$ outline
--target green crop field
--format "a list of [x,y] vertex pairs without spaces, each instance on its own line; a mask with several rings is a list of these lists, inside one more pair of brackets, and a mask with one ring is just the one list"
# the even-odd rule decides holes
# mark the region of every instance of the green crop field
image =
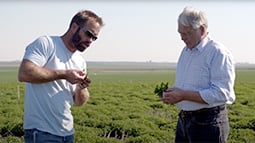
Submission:
[[[139,70],[136,66],[131,71],[124,68],[116,70],[111,69],[106,70],[98,68],[93,69],[89,69],[89,76],[93,81],[89,88],[91,95],[89,102],[81,107],[72,107],[75,123],[75,141],[78,143],[173,143],[178,110],[174,105],[164,105],[153,92],[156,85],[162,82],[167,82],[171,85],[174,81],[175,71],[171,69],[163,70],[156,70],[152,67]],[[23,142],[23,114],[24,92],[24,83],[17,82],[17,67],[0,67],[0,142],[9,143],[19,143]],[[229,136],[228,143],[255,143],[255,70],[237,69],[236,74],[235,92],[237,97],[236,102],[232,105],[228,105],[231,131]]]

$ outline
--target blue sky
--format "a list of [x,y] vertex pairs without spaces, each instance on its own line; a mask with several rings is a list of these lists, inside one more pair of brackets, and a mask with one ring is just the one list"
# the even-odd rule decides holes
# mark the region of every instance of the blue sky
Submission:
[[184,45],[177,31],[177,17],[184,7],[189,6],[197,7],[205,12],[208,17],[210,35],[227,46],[232,52],[235,58],[236,62],[255,63],[255,51],[253,33],[255,33],[255,19],[253,15],[255,12],[255,2],[249,1],[209,1],[203,2],[202,0],[198,1],[162,1],[154,2],[151,0],[146,1],[144,0],[121,2],[108,0],[94,1],[90,0],[65,2],[57,1],[53,2],[47,1],[34,2],[29,0],[25,1],[0,1],[0,15],[1,21],[0,32],[1,45],[0,52],[0,61],[8,61],[21,60],[24,53],[25,47],[39,36],[46,35],[61,35],[65,33],[74,14],[80,10],[84,9],[88,9],[93,11],[103,18],[105,25],[102,30],[97,41],[91,45],[91,47],[82,54],[87,61],[136,61],[173,62],[177,62],[180,53]]

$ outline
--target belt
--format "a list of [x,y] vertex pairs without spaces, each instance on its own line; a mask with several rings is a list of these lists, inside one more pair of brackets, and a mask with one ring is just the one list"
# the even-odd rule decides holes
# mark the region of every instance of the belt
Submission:
[[196,115],[200,115],[214,113],[218,113],[223,110],[226,109],[226,105],[222,105],[218,106],[209,108],[203,108],[198,110],[192,111],[186,111],[182,110],[180,111],[180,115],[184,117]]

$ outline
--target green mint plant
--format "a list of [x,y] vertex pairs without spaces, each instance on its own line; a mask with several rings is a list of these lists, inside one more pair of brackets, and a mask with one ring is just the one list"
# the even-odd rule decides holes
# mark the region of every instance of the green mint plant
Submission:
[[160,85],[156,85],[154,92],[154,93],[160,97],[162,97],[164,91],[165,92],[168,88],[168,81],[167,83],[161,82],[161,84]]

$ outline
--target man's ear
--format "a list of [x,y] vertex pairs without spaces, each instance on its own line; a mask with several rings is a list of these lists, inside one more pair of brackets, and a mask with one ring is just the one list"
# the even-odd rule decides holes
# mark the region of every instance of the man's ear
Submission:
[[74,23],[71,24],[70,29],[72,31],[76,31],[79,26],[78,25],[78,24],[74,22]]
[[207,33],[206,30],[207,29],[205,25],[201,25],[200,27],[201,35],[205,35]]

